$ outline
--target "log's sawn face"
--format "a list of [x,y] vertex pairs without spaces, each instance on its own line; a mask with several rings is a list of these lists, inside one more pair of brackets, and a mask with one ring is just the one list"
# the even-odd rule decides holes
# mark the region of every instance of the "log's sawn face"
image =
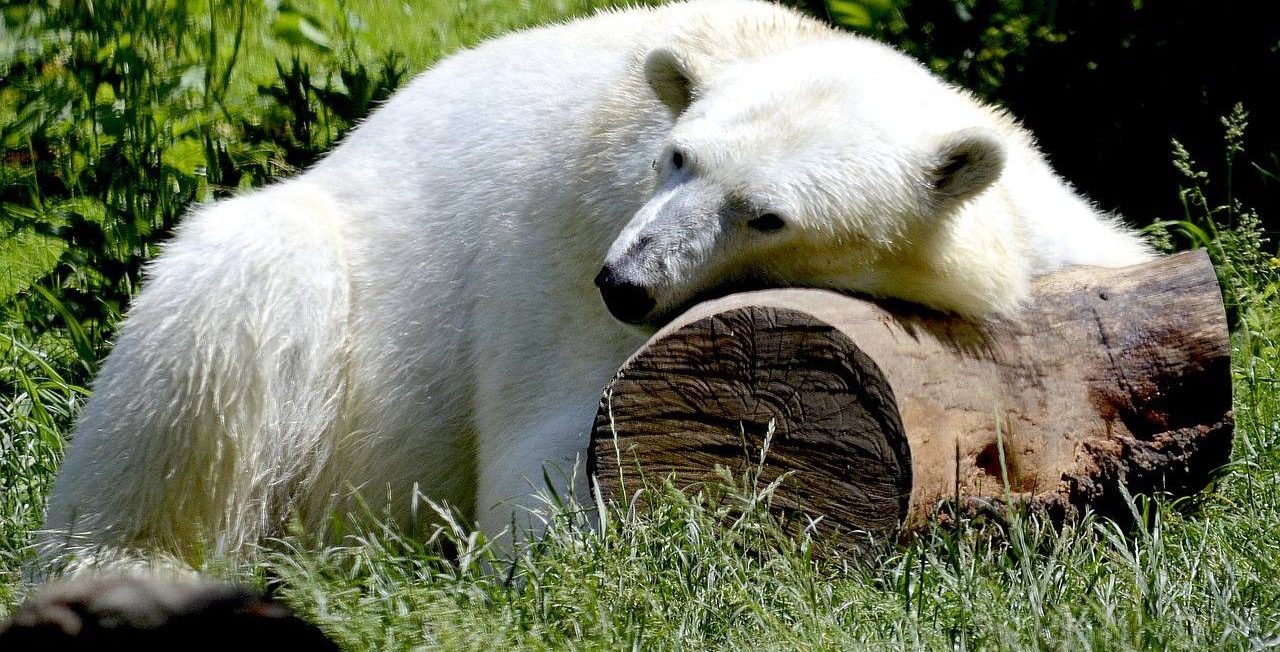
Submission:
[[779,510],[825,516],[823,531],[860,529],[883,534],[902,521],[918,525],[946,500],[1024,499],[1058,517],[1072,517],[1087,508],[1121,519],[1129,515],[1121,487],[1134,494],[1161,490],[1183,496],[1202,489],[1230,456],[1233,428],[1227,324],[1216,277],[1204,252],[1190,252],[1123,269],[1075,268],[1039,279],[1033,302],[1015,319],[980,324],[900,305],[880,305],[823,291],[794,289],[739,294],[698,305],[661,331],[626,363],[606,390],[594,432],[589,464],[606,496],[624,499],[623,485],[637,482],[639,467],[653,477],[673,472],[681,487],[711,480],[716,463],[734,468],[755,462],[769,418],[776,424],[764,477],[792,473],[774,495]]
[[[774,496],[773,508],[804,527],[804,515],[829,517],[818,523],[819,532],[862,530],[879,536],[895,530],[908,509],[912,477],[911,454],[891,389],[876,364],[841,332],[808,314],[785,308],[748,306],[698,319],[657,338],[625,364],[602,398],[589,469],[607,495],[622,496],[640,486],[640,467],[655,482],[672,473],[678,486],[687,487],[718,480],[714,468],[722,465],[736,474],[759,466],[758,486],[765,486],[784,473],[792,473]],[[773,428],[767,451],[762,451],[769,428]]]

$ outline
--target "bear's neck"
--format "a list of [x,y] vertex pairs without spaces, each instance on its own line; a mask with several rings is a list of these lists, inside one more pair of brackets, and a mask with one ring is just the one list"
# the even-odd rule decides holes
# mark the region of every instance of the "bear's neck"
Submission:
[[1102,213],[1051,170],[1038,154],[1021,162],[1013,161],[998,184],[1001,198],[983,209],[991,210],[1004,209],[1012,214],[1005,220],[1015,222],[1022,233],[1034,275],[1040,275],[1069,265],[1088,265],[1114,267],[1140,263],[1152,257],[1149,247],[1132,232],[1120,226],[1116,217]]
[[1030,294],[1032,279],[1068,265],[1122,266],[1142,262],[1150,257],[1149,249],[1133,234],[1118,227],[1110,217],[1104,216],[1060,179],[1040,160],[1034,160],[1011,161],[1003,177],[987,190],[909,236],[910,245],[898,249],[880,262],[884,273],[877,275],[875,294],[898,297],[971,317],[983,318],[1015,314]]

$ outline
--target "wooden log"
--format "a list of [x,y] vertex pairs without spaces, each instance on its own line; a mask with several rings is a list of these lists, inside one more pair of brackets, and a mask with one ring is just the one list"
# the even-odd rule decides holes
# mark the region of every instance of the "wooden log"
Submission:
[[0,649],[7,650],[290,650],[302,652],[337,652],[338,646],[314,625],[297,617],[284,605],[246,588],[192,577],[168,577],[161,575],[105,575],[84,575],[47,584],[16,609],[7,623],[0,625]]
[[820,517],[819,531],[890,533],[902,523],[918,526],[944,502],[1013,498],[1067,519],[1087,508],[1121,519],[1129,512],[1120,492],[1190,494],[1203,488],[1230,456],[1233,430],[1228,332],[1221,296],[1213,268],[1204,252],[1188,252],[1125,269],[1073,268],[1039,279],[1032,302],[1015,318],[979,324],[903,305],[876,303],[818,290],[790,289],[741,293],[699,304],[661,330],[623,366],[605,390],[593,431],[588,467],[606,497],[621,500],[639,485],[641,470],[652,478],[673,474],[678,486],[694,489],[714,479],[717,464],[735,469],[756,462],[770,421],[775,431],[762,470],[762,483],[790,472],[775,494],[775,510]]

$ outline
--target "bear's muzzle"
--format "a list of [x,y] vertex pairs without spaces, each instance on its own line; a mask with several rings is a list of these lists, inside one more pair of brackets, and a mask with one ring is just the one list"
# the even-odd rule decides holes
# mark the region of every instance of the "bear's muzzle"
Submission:
[[606,264],[594,279],[595,285],[599,288],[606,307],[613,316],[624,323],[635,325],[643,322],[656,306],[656,302],[645,287],[624,279]]

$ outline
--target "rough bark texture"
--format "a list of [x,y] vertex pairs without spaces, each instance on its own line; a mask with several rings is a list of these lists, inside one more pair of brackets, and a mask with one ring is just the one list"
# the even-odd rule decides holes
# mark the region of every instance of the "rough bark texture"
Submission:
[[1202,489],[1230,454],[1233,430],[1227,325],[1216,277],[1205,254],[1193,251],[1125,269],[1074,268],[1040,279],[1033,300],[1016,319],[977,324],[907,306],[878,304],[817,290],[791,289],[743,293],[699,304],[658,333],[622,367],[605,391],[593,433],[590,468],[605,495],[622,500],[638,484],[640,468],[651,477],[674,473],[678,486],[696,486],[713,478],[716,464],[736,470],[757,462],[769,420],[775,432],[762,468],[762,482],[788,472],[773,505],[783,512],[823,516],[820,530],[890,532],[900,523],[919,524],[943,501],[1011,498],[1029,501],[1057,517],[1073,517],[1086,507],[1118,518],[1127,514],[1120,487],[1134,494],[1163,491],[1183,496]]

